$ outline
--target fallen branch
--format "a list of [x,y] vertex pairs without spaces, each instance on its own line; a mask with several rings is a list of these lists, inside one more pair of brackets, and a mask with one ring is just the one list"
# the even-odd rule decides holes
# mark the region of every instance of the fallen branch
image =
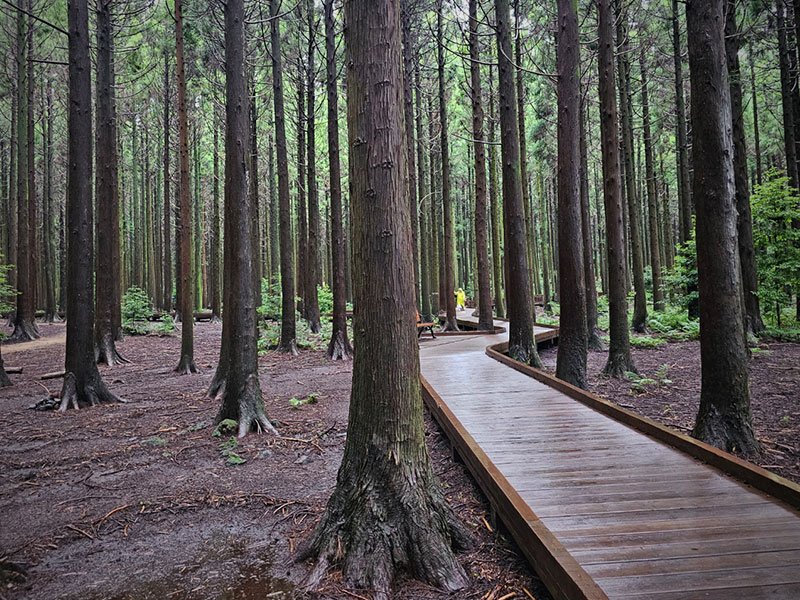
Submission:
[[61,370],[63,371],[59,371],[47,373],[43,374],[40,378],[41,380],[54,379],[64,377],[65,373],[65,371]]
[[11,374],[22,374],[23,372],[23,367],[9,367],[5,369],[6,373]]

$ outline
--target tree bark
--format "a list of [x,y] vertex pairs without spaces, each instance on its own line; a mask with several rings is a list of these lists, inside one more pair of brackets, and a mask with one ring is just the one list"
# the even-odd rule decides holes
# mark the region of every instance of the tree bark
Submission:
[[165,48],[164,55],[164,113],[163,117],[164,135],[163,173],[164,185],[164,212],[163,235],[164,242],[163,279],[163,307],[168,311],[172,306],[173,282],[172,278],[171,247],[171,236],[172,232],[171,223],[172,209],[170,201],[170,158],[171,154],[170,141],[169,66],[169,53]]
[[443,27],[443,0],[438,0],[437,9],[437,31],[439,106],[440,121],[442,209],[444,232],[444,250],[442,254],[444,262],[444,283],[442,287],[445,297],[446,313],[442,331],[459,331],[456,319],[456,307],[454,294],[456,286],[454,264],[455,260],[454,245],[454,238],[455,232],[451,194],[451,176],[448,135],[448,118],[447,113]]
[[661,250],[659,232],[658,203],[658,192],[655,179],[655,170],[653,157],[651,129],[649,115],[648,77],[643,44],[640,51],[641,85],[642,115],[644,139],[646,183],[648,206],[650,252],[653,292],[653,310],[658,311],[663,311],[665,306],[662,271]]
[[219,171],[218,128],[216,113],[213,120],[213,150],[214,154],[213,163],[212,210],[210,232],[210,251],[209,270],[210,304],[212,316],[212,322],[218,322],[222,319],[220,281],[221,277],[220,268],[220,212],[219,189]]
[[[298,193],[296,237],[297,255],[297,295],[300,299],[299,310],[303,318],[307,319],[307,311],[308,282],[310,278],[307,262],[308,244],[308,215],[306,191],[306,146],[305,135],[306,131],[305,81],[301,73],[297,86],[297,103],[298,107],[297,134],[297,189]],[[298,58],[302,65],[302,55]]]
[[762,185],[762,162],[760,140],[759,115],[758,106],[758,97],[756,92],[755,79],[755,69],[754,65],[755,61],[752,36],[748,40],[748,60],[750,72],[750,80],[753,120],[754,145],[756,161],[756,184]]
[[244,0],[227,0],[224,7],[226,91],[225,174],[224,207],[226,228],[224,241],[225,251],[224,289],[228,290],[223,318],[222,344],[219,364],[208,394],[223,401],[216,418],[217,423],[227,419],[237,420],[239,438],[251,431],[277,433],[264,412],[261,388],[258,376],[258,336],[256,308],[254,257],[259,251],[258,239],[254,241],[253,230],[257,225],[252,218],[252,204],[255,200],[250,188],[250,157],[249,97],[244,72]]
[[488,136],[489,146],[489,191],[491,210],[491,226],[492,248],[494,302],[495,313],[498,318],[505,318],[505,311],[503,293],[503,269],[501,241],[502,237],[502,223],[501,208],[497,190],[497,155],[495,143],[495,117],[492,66],[489,66],[489,96],[488,101],[490,109],[489,132]]
[[35,321],[35,312],[34,295],[30,285],[35,281],[34,276],[33,249],[30,245],[30,228],[35,229],[35,221],[30,221],[29,203],[35,203],[35,197],[29,194],[28,166],[29,156],[29,144],[33,144],[28,135],[28,114],[30,110],[30,99],[28,95],[28,84],[30,64],[28,60],[26,40],[28,33],[27,19],[24,13],[18,11],[16,46],[17,86],[16,120],[17,150],[16,176],[17,214],[16,290],[17,288],[16,309],[11,340],[32,340],[40,337]]
[[411,4],[410,0],[404,0],[401,7],[402,21],[403,67],[404,101],[404,114],[406,126],[406,145],[408,153],[407,185],[408,189],[408,197],[412,220],[412,252],[413,256],[415,296],[417,307],[421,309],[420,287],[419,209],[417,195],[417,186],[416,147],[414,139],[413,52],[413,46],[411,36]]
[[600,0],[598,34],[599,53],[598,58],[601,138],[603,170],[603,186],[608,255],[609,301],[609,327],[610,339],[608,359],[603,372],[611,377],[623,377],[627,371],[637,372],[631,355],[628,325],[628,305],[625,273],[626,269],[625,242],[623,230],[623,212],[619,149],[619,130],[615,98],[613,19],[610,6],[611,0]]
[[580,75],[579,36],[576,4],[571,0],[558,0],[557,70],[558,74],[557,94],[558,98],[558,169],[558,237],[559,259],[559,293],[561,301],[556,377],[580,388],[586,388],[587,346],[586,292],[583,259],[583,243],[580,188],[580,146],[579,135],[581,115],[580,104]]
[[697,215],[696,223],[701,353],[701,389],[700,406],[692,435],[723,450],[747,454],[758,453],[759,447],[751,423],[747,355],[742,319],[740,270],[738,258],[733,156],[734,152],[730,131],[731,111],[724,42],[724,0],[690,0],[687,4],[690,76],[694,97],[703,99],[702,103],[692,102],[693,153],[704,158],[695,164],[694,193]]
[[92,226],[93,214],[91,183],[92,169],[91,70],[88,25],[88,9],[86,0],[72,0],[68,6],[69,101],[68,126],[68,149],[69,163],[67,221],[69,240],[67,252],[68,276],[65,374],[61,393],[60,411],[108,402],[119,402],[118,398],[107,389],[97,369],[94,346],[94,322],[93,283],[94,249]]
[[281,40],[279,24],[279,8],[277,0],[270,0],[271,24],[271,49],[273,72],[273,88],[276,152],[277,162],[280,242],[280,264],[282,301],[281,334],[278,350],[292,354],[297,354],[296,337],[294,260],[291,231],[291,212],[289,190],[289,179],[285,124],[285,117],[281,47]]
[[97,209],[96,236],[98,250],[95,301],[95,349],[97,362],[111,366],[128,361],[116,350],[113,317],[113,306],[116,299],[115,287],[119,285],[119,272],[115,270],[113,248],[119,241],[115,236],[114,218],[119,214],[115,205],[118,201],[116,125],[114,104],[115,100],[112,75],[113,29],[111,10],[111,0],[98,0],[96,14],[97,24],[96,99],[96,144],[97,148],[95,189]]
[[778,46],[783,117],[784,143],[787,176],[791,187],[798,189],[798,173],[796,147],[795,133],[794,112],[792,104],[792,80],[786,31],[787,27],[784,10],[784,0],[775,0],[777,20]]
[[319,561],[307,580],[314,588],[332,560],[340,559],[345,584],[371,590],[375,600],[388,600],[396,570],[406,570],[412,576],[449,591],[463,589],[469,582],[450,546],[466,543],[464,528],[445,501],[425,445],[416,335],[410,214],[406,193],[407,153],[405,143],[399,7],[395,0],[349,0],[345,5],[345,44],[347,55],[348,130],[350,143],[350,181],[352,197],[356,351],[347,440],[334,494],[300,558],[315,556]]
[[504,226],[507,279],[507,303],[510,322],[509,331],[509,355],[519,361],[540,367],[541,363],[536,347],[533,326],[534,309],[527,256],[526,234],[520,168],[520,156],[517,111],[514,84],[514,67],[511,61],[511,32],[508,0],[495,0],[499,79],[503,201],[503,222]]
[[46,148],[45,157],[45,184],[43,196],[43,237],[45,288],[45,313],[44,320],[51,323],[61,320],[57,313],[55,290],[55,253],[53,247],[53,209],[52,186],[53,146],[52,125],[53,121],[52,98],[52,81],[48,76],[45,93],[46,101],[45,144]]
[[733,137],[735,198],[737,213],[738,250],[741,267],[744,308],[743,314],[745,331],[755,334],[763,330],[764,326],[761,317],[758,294],[758,277],[754,251],[747,163],[747,152],[743,109],[741,75],[738,53],[740,44],[736,17],[735,0],[727,0],[726,10],[725,37],[726,60],[729,80],[732,116],[732,133]]
[[634,308],[632,322],[632,329],[637,332],[645,332],[647,312],[644,276],[644,252],[642,238],[642,230],[639,218],[640,211],[639,198],[637,193],[633,149],[633,136],[630,91],[630,66],[628,58],[629,51],[627,24],[627,13],[622,5],[622,0],[618,0],[617,31],[617,57],[619,72],[620,117],[622,124],[622,145],[624,156],[625,179],[633,273],[634,293]]
[[419,235],[420,251],[421,308],[420,306],[421,318],[426,322],[432,322],[434,318],[433,294],[435,289],[433,271],[430,266],[433,259],[432,239],[430,233],[433,227],[430,217],[430,208],[432,201],[432,194],[428,193],[426,173],[430,172],[426,167],[426,154],[423,139],[422,101],[420,75],[419,60],[416,60],[414,69],[416,102],[416,124],[417,166],[418,170],[420,226]]
[[679,18],[678,0],[672,0],[672,33],[675,80],[676,106],[676,152],[679,202],[681,219],[680,228],[680,240],[682,244],[692,237],[692,219],[691,183],[689,174],[685,102],[684,93]]
[[193,244],[191,211],[188,136],[188,125],[186,101],[186,82],[184,64],[182,0],[175,0],[176,52],[176,60],[178,103],[179,155],[180,184],[179,189],[180,219],[179,235],[180,239],[180,261],[181,271],[180,275],[181,301],[181,356],[175,371],[181,374],[197,373],[197,369],[194,362],[193,333],[193,298],[192,263],[191,256]]
[[327,349],[327,357],[332,360],[349,360],[354,354],[348,337],[346,317],[346,300],[345,251],[342,212],[341,170],[340,165],[338,117],[338,83],[336,58],[335,27],[333,8],[334,0],[325,0],[324,7],[326,42],[326,63],[327,121],[328,150],[330,181],[330,198],[332,257],[333,318],[331,339]]
[[585,103],[581,95],[579,120],[580,152],[580,195],[581,227],[583,242],[583,263],[586,299],[586,313],[587,347],[592,350],[603,350],[603,345],[598,327],[598,311],[592,237],[592,223],[590,212],[588,171],[588,153],[585,122],[586,118],[586,110]]
[[315,112],[315,76],[314,57],[316,30],[314,19],[314,0],[307,0],[307,12],[309,41],[308,46],[307,83],[307,147],[308,169],[307,178],[308,212],[307,278],[307,295],[305,299],[306,316],[310,330],[314,333],[319,333],[321,328],[317,286],[321,283],[319,257],[321,236],[318,191],[316,179]]

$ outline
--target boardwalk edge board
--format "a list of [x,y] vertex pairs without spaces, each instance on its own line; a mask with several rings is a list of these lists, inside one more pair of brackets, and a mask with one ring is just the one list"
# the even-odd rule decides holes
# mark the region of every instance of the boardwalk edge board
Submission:
[[[796,510],[800,510],[800,485],[729,453],[671,429],[574,386],[507,356],[508,343],[504,342],[486,347],[486,355],[557,390],[599,412],[646,435],[666,444],[707,464],[732,477],[789,505]],[[536,336],[537,342],[557,336],[559,331],[555,328],[553,336],[550,332]]]
[[608,600],[607,596],[572,556],[540,520],[471,436],[424,377],[420,375],[421,390],[423,400],[454,446],[487,497],[494,510],[498,513],[526,557],[535,568],[538,575],[556,600]]

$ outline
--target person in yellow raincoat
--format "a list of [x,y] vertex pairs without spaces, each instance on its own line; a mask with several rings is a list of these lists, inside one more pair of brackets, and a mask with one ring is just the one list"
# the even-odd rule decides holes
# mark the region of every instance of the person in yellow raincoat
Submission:
[[458,311],[463,311],[465,308],[466,295],[462,288],[458,288],[457,292],[455,293],[456,297],[456,307]]

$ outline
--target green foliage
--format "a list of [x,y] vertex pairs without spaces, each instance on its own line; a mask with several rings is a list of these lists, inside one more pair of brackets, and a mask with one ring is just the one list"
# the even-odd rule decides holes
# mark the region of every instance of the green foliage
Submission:
[[153,333],[159,336],[167,336],[171,334],[175,331],[175,324],[173,319],[171,315],[167,313],[164,313],[161,318],[158,325],[153,329]]
[[680,306],[667,306],[665,310],[649,313],[647,319],[647,327],[653,331],[657,332],[662,336],[668,339],[678,341],[699,339],[699,320],[689,318],[682,302]]
[[[220,444],[220,452],[221,456],[227,458],[226,465],[233,466],[243,464],[248,461],[239,455],[235,450],[238,448],[238,439],[232,436],[226,441]],[[227,421],[235,422],[236,421],[226,420],[219,424],[221,425]]]
[[319,309],[321,315],[331,314],[333,311],[333,293],[330,287],[326,285],[321,286],[317,286]]
[[268,279],[264,278],[262,281],[262,305],[257,309],[260,316],[268,320],[276,321],[280,321],[282,312],[282,307],[281,282],[279,277],[271,286]]
[[631,381],[630,388],[633,393],[639,394],[643,394],[647,392],[646,386],[650,385],[652,386],[656,386],[657,382],[650,378],[644,377],[634,372],[628,371],[626,373],[626,377]]
[[655,378],[663,385],[668,385],[673,382],[667,377],[668,372],[671,367],[670,365],[665,363],[661,365],[655,374]]
[[15,296],[16,296],[16,292],[8,283],[8,271],[14,266],[2,264],[4,258],[2,254],[0,254],[0,313],[6,313],[14,308],[12,303]]
[[299,399],[293,396],[289,401],[289,403],[292,408],[299,409],[302,405],[307,404],[309,405],[317,403],[320,396],[320,393],[312,393],[307,397],[303,399]]
[[764,337],[768,337],[783,342],[787,342],[800,343],[800,326],[779,327],[772,325],[767,325],[765,330],[760,334]]
[[148,439],[141,442],[141,445],[148,446],[157,447],[161,447],[167,445],[167,440],[158,436],[153,437]]
[[792,221],[800,219],[800,199],[797,195],[797,191],[790,187],[788,178],[780,176],[778,170],[772,169],[766,174],[765,182],[761,185],[756,185],[751,200],[753,224],[753,238],[759,275],[759,288],[758,295],[762,302],[762,311],[767,312],[775,311],[780,324],[779,306],[791,303],[791,293],[800,289],[800,230],[792,227]]
[[682,308],[687,309],[697,304],[699,297],[697,289],[698,283],[696,248],[696,242],[694,236],[694,228],[692,228],[692,238],[679,246],[678,251],[675,257],[673,269],[665,275],[664,280],[665,284],[673,293]]
[[237,421],[230,419],[223,419],[217,426],[212,433],[212,436],[217,437],[221,437],[228,434],[235,433],[238,429],[238,425]]
[[642,349],[656,349],[666,344],[666,340],[659,337],[654,337],[643,335],[633,335],[630,340],[631,347]]
[[128,289],[123,297],[122,307],[121,310],[123,331],[130,335],[145,335],[149,332],[148,323],[148,318],[152,315],[153,309],[146,292],[137,286],[133,286]]

